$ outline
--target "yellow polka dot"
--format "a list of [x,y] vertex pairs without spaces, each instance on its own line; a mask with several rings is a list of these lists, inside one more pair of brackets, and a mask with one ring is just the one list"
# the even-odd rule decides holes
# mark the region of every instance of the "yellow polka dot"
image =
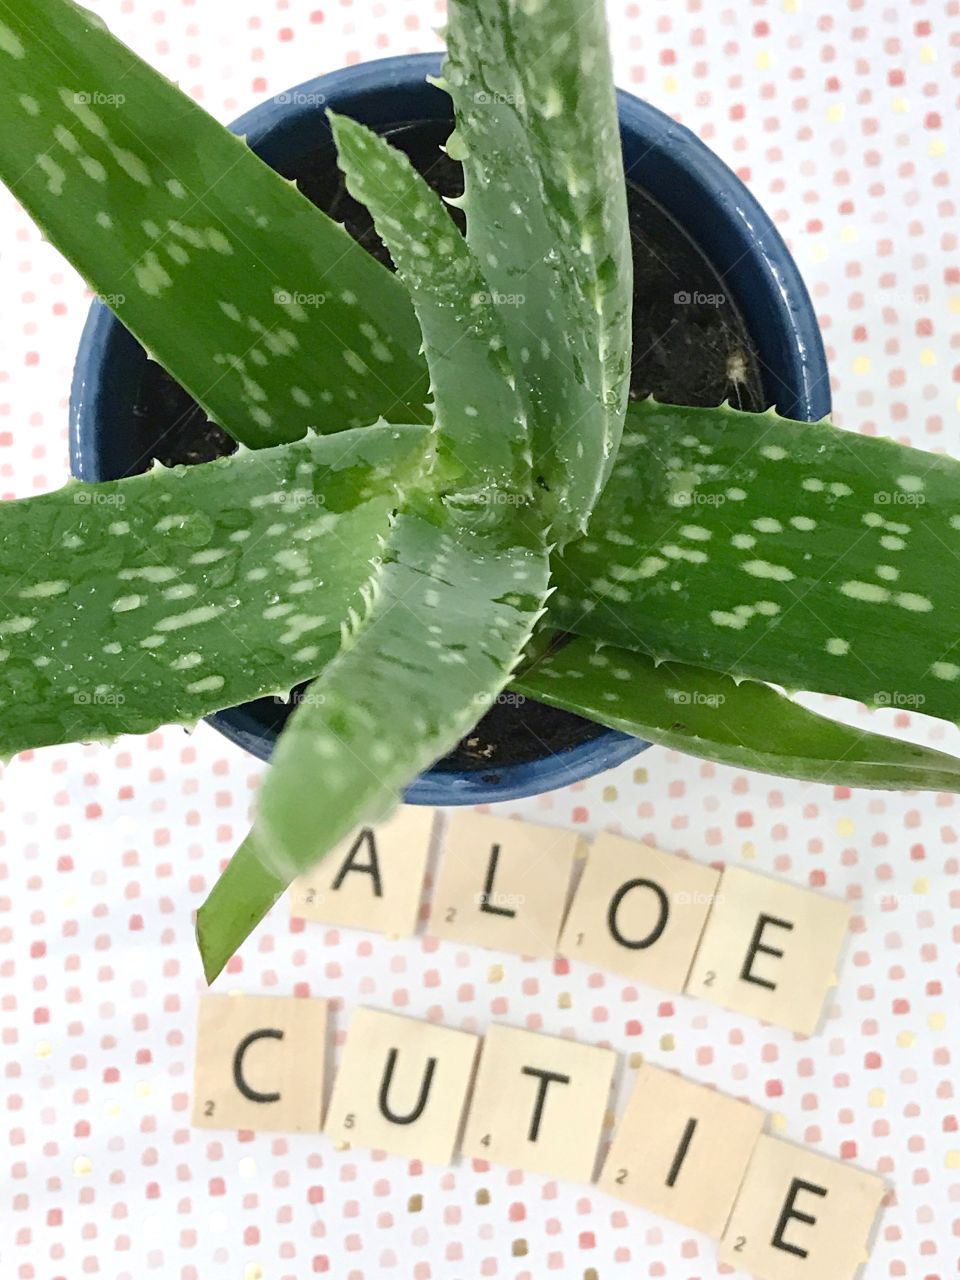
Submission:
[[609,1108],[604,1112],[603,1125],[603,1129],[612,1129],[616,1122],[616,1115],[614,1109]]
[[940,157],[944,155],[946,151],[946,144],[944,140],[940,138],[934,138],[929,141],[928,146],[928,155],[934,158]]
[[822,243],[816,242],[809,246],[808,251],[810,259],[815,263],[821,263],[827,259],[827,249]]
[[864,356],[857,356],[853,363],[853,370],[855,374],[866,374],[870,372],[871,366],[871,361],[870,357]]
[[772,63],[771,53],[767,50],[762,50],[757,52],[754,59],[754,65],[757,70],[768,70]]
[[952,314],[960,314],[960,295],[953,295],[949,301],[949,309]]
[[569,1009],[572,1004],[572,998],[569,992],[561,992],[558,997],[558,1007],[562,1009]]
[[34,1052],[36,1057],[41,1058],[49,1058],[52,1053],[52,1047],[48,1041],[41,1041],[36,1044]]
[[949,1169],[960,1169],[960,1151],[956,1150],[951,1150],[947,1152],[945,1159],[945,1166]]
[[936,60],[936,50],[935,46],[929,45],[920,46],[919,53],[920,61],[925,64],[933,64]]
[[917,895],[926,895],[929,891],[929,883],[927,879],[923,877],[914,880],[912,887],[912,892]]
[[244,1273],[244,1280],[263,1280],[264,1273],[262,1266],[258,1263],[248,1263],[245,1268]]
[[797,13],[800,8],[800,0],[782,0],[782,10],[786,13]]
[[636,1051],[629,1055],[628,1062],[631,1069],[639,1069],[639,1067],[643,1065],[644,1060],[644,1056],[642,1052]]
[[615,802],[618,797],[618,792],[616,787],[612,786],[605,786],[602,793],[602,798],[604,802],[609,803]]
[[891,107],[894,112],[898,114],[905,114],[909,109],[909,104],[907,99],[903,95],[898,95],[891,101]]
[[669,93],[674,93],[677,89],[677,80],[673,75],[669,75],[664,78],[663,85],[665,91]]
[[73,1172],[77,1177],[87,1176],[92,1171],[92,1163],[88,1156],[77,1156],[73,1163]]
[[914,1043],[914,1033],[909,1031],[901,1031],[897,1037],[897,1045],[901,1048],[911,1048]]
[[855,226],[847,225],[841,228],[840,238],[843,243],[856,243],[859,239],[859,231]]
[[492,964],[488,970],[488,981],[492,983],[498,983],[502,981],[504,976],[504,970],[502,965],[498,964]]
[[109,1104],[105,1107],[105,1114],[111,1118],[118,1118],[122,1113],[122,1109],[119,1103],[114,1102]]
[[829,123],[838,123],[843,121],[845,114],[844,104],[841,103],[831,104],[826,113],[826,118]]
[[648,780],[648,771],[644,768],[636,768],[633,773],[633,781],[638,784],[646,784]]
[[928,1015],[928,1025],[931,1030],[942,1030],[946,1025],[946,1017],[944,1013],[939,1012]]
[[783,1113],[773,1111],[770,1115],[770,1124],[773,1129],[780,1132],[786,1130],[787,1126],[787,1121]]
[[871,1107],[880,1107],[886,1105],[886,1094],[884,1089],[878,1087],[870,1090],[868,1094],[868,1102]]
[[924,348],[920,354],[920,360],[921,364],[927,367],[935,366],[936,362],[936,354],[931,348]]
[[836,826],[837,834],[841,836],[848,837],[854,834],[856,828],[852,819],[848,817],[843,817],[837,821]]
[[148,1081],[144,1081],[137,1084],[135,1091],[136,1095],[141,1098],[147,1098],[151,1096],[153,1092],[153,1085]]
[[663,1034],[660,1038],[659,1044],[662,1051],[673,1051],[675,1047],[675,1038],[673,1034]]
[[741,856],[746,860],[752,860],[756,858],[756,845],[752,842],[748,841],[743,843],[741,851]]

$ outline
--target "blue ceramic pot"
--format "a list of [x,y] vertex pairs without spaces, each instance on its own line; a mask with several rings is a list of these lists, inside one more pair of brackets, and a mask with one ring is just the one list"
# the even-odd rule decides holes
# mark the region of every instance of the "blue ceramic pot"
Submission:
[[[722,277],[727,294],[735,300],[757,352],[766,398],[787,416],[813,421],[830,412],[829,386],[824,351],[811,302],[797,269],[771,220],[734,174],[694,135],[645,102],[620,91],[619,111],[626,172],[678,223]],[[274,98],[242,116],[232,126],[266,162],[290,175],[312,154],[319,137],[330,136],[324,112],[329,107],[379,129],[403,123],[451,120],[449,97],[425,81],[440,70],[440,55],[428,54],[375,61],[331,73]],[[127,475],[151,445],[130,422],[146,360],[141,348],[104,304],[94,302],[82,337],[73,380],[70,415],[71,466],[75,476],[92,482]],[[440,805],[495,802],[554,789],[620,764],[650,745],[621,733],[605,730],[596,737],[527,763],[474,772],[459,772],[433,767],[418,778],[407,792],[407,801]],[[277,736],[253,703],[211,716],[209,721],[229,738],[261,759],[268,759]]]

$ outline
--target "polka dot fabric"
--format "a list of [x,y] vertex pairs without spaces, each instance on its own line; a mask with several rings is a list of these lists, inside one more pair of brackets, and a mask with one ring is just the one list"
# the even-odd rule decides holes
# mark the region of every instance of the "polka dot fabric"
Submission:
[[[470,1277],[707,1280],[723,1273],[711,1243],[583,1187],[469,1162],[439,1169],[359,1150],[339,1154],[325,1138],[198,1132],[188,1126],[195,1006],[201,985],[190,918],[246,825],[261,767],[203,726],[191,739],[172,729],[107,748],[76,747],[24,754],[6,768],[0,795],[0,1066],[3,1076],[0,1272],[5,1279],[271,1280]],[[744,864],[851,900],[854,933],[822,1034],[807,1042],[685,998],[671,999],[562,961],[527,961],[419,938],[402,941],[290,922],[280,906],[222,979],[222,989],[330,997],[338,1043],[352,1007],[364,1003],[481,1031],[491,1019],[614,1046],[626,1061],[639,1054],[770,1109],[774,1132],[883,1173],[895,1183],[866,1276],[939,1280],[956,1275],[960,1250],[960,1145],[955,1060],[959,1002],[960,852],[953,796],[880,795],[773,780],[655,750],[612,773],[561,792],[499,807],[505,813],[591,832],[607,826],[707,862]],[[688,124],[737,170],[775,217],[808,280],[829,349],[839,422],[960,455],[960,287],[955,176],[960,78],[960,3],[803,0],[611,2],[618,81]],[[313,74],[366,59],[436,47],[443,6],[428,0],[234,0],[228,7],[187,0],[101,0],[93,6],[122,38],[223,120]],[[44,492],[65,480],[68,376],[89,296],[7,193],[0,194],[0,489],[4,498]],[[891,731],[956,749],[959,736],[900,709],[879,716]],[[861,724],[864,714],[835,702],[832,709]],[[625,1067],[617,1089],[621,1106],[632,1076]]]

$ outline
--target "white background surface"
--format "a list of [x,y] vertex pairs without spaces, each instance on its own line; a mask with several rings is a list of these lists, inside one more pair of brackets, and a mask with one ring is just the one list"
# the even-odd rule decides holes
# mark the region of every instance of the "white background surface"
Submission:
[[[495,1168],[424,1169],[363,1151],[337,1153],[325,1138],[236,1137],[191,1131],[188,1122],[195,1002],[201,984],[190,919],[223,859],[242,836],[260,766],[203,726],[191,740],[173,729],[106,748],[49,749],[7,766],[0,794],[0,1069],[3,1075],[0,1276],[14,1280],[159,1275],[168,1280],[408,1277],[659,1277],[700,1280],[720,1274],[712,1243],[585,1188]],[[958,877],[956,806],[952,796],[873,795],[763,778],[655,750],[600,779],[502,810],[591,832],[607,825],[698,859],[754,866],[852,901],[855,931],[823,1034],[809,1042],[685,999],[669,1000],[605,974],[418,940],[401,942],[314,926],[292,932],[282,906],[245,949],[223,989],[329,996],[338,1037],[360,1002],[481,1030],[492,1018],[612,1045],[768,1107],[773,1131],[886,1174],[895,1186],[866,1275],[936,1280],[957,1274],[960,1242],[956,1080]],[[960,292],[956,198],[960,4],[807,0],[725,5],[615,2],[610,6],[618,80],[691,126],[740,172],[783,229],[810,286],[829,347],[838,421],[959,454]],[[197,4],[176,0],[103,0],[95,6],[120,36],[223,120],[311,75],[362,59],[435,47],[441,7],[418,0]],[[46,491],[66,478],[66,404],[72,359],[88,301],[82,285],[5,193],[0,195],[0,488],[5,498]],[[882,722],[926,741],[957,745],[954,733],[890,712]]]

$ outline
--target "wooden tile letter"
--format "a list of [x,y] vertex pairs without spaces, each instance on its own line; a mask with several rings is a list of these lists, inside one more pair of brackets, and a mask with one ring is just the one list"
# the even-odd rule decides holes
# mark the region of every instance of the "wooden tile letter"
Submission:
[[383,824],[361,828],[333,849],[313,870],[293,883],[290,894],[291,916],[397,936],[411,936],[415,931],[436,811],[426,806],[403,806]]
[[444,939],[543,958],[554,956],[580,837],[576,833],[527,823],[485,816],[462,809],[451,816],[437,886],[434,894],[429,932]]
[[721,1261],[765,1280],[851,1280],[867,1258],[868,1246],[877,1212],[887,1188],[881,1177],[769,1136],[761,1136],[720,1246]]
[[592,1180],[617,1057],[613,1051],[497,1024],[489,1028],[483,1044],[475,1089],[469,1111],[462,1148],[465,1155],[585,1183]]
[[645,1064],[641,1066],[624,1115],[618,1124],[598,1183],[606,1192],[720,1240],[766,1118],[762,1110],[663,1070]]
[[601,833],[592,845],[564,927],[558,950],[564,955],[668,991],[682,993],[721,874],[712,869],[610,833]]
[[817,1028],[827,990],[835,983],[836,968],[849,923],[849,908],[842,901],[733,866],[725,871],[686,988],[687,993],[739,1012],[810,1036]]
[[452,1160],[461,1128],[464,1108],[473,1075],[479,1038],[469,1033],[381,1011],[362,1008],[354,1011],[336,1080],[324,1131],[334,1140],[443,1164]]
[[321,1127],[326,1049],[327,1002],[323,1000],[283,997],[204,995],[199,1004],[195,1067],[193,1125],[205,1128],[318,1133]]

